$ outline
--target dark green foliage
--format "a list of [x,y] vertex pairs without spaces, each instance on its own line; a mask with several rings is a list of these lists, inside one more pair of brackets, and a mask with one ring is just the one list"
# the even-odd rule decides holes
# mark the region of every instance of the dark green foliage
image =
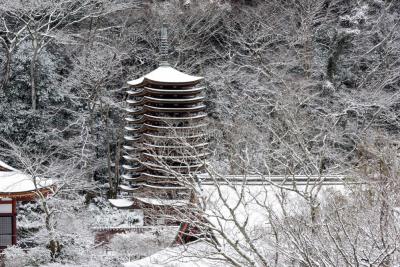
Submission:
[[[289,145],[300,153],[310,153],[314,158],[307,163],[322,157],[327,167],[342,164],[341,157],[347,158],[363,137],[371,131],[387,131],[398,134],[399,124],[396,114],[399,100],[396,93],[399,85],[397,74],[399,53],[398,30],[398,4],[390,1],[236,1],[221,3],[202,1],[194,1],[184,6],[174,1],[141,3],[102,1],[80,3],[86,7],[67,18],[52,32],[53,36],[39,53],[36,74],[38,93],[38,110],[31,111],[30,66],[32,51],[30,35],[13,50],[10,81],[1,96],[0,136],[28,147],[33,151],[61,145],[75,155],[84,147],[89,172],[97,179],[106,177],[107,150],[104,144],[108,142],[112,145],[111,160],[115,157],[117,140],[124,123],[122,119],[125,82],[156,68],[158,59],[158,32],[162,21],[168,22],[170,34],[170,62],[179,69],[206,77],[209,113],[214,129],[213,148],[218,148],[215,158],[225,158],[249,148],[256,157],[251,161],[259,169],[264,160],[279,172],[284,171],[275,160],[282,157],[296,165],[291,158],[293,151],[284,147]],[[10,15],[9,10],[22,8],[10,5],[3,13],[10,29],[19,30],[23,22]],[[77,9],[77,3],[62,7],[66,12]],[[327,155],[319,155],[323,149]]]

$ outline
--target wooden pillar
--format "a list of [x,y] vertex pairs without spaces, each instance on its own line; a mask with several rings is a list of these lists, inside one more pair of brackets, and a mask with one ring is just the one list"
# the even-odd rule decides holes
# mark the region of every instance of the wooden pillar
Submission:
[[17,242],[17,211],[16,207],[17,202],[14,198],[12,201],[12,225],[13,223],[12,229],[13,227],[12,234],[12,243],[14,246]]

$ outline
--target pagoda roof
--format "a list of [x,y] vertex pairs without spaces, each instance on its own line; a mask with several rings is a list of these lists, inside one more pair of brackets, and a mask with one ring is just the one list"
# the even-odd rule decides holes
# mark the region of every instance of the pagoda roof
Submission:
[[128,208],[133,206],[134,202],[132,200],[126,199],[108,199],[112,206],[119,208]]
[[193,76],[186,74],[175,69],[168,65],[163,65],[149,73],[135,80],[129,81],[128,84],[133,86],[140,87],[144,86],[148,84],[161,84],[172,85],[177,84],[181,85],[188,84],[195,84],[201,81],[204,77]]
[[143,197],[133,196],[133,200],[137,200],[145,204],[156,206],[173,206],[175,207],[186,206],[189,204],[189,200],[185,199],[165,199],[161,198]]
[[140,202],[143,204],[155,206],[172,206],[177,207],[186,206],[189,204],[189,200],[185,199],[167,199],[148,197],[141,197],[133,195],[131,199],[122,198],[120,199],[108,199],[110,203],[113,207],[120,208],[131,208],[134,206],[135,200]]
[[50,189],[54,184],[54,180],[42,178],[37,177],[35,183],[33,177],[8,165],[1,161],[0,162],[0,198],[9,198],[21,200],[30,200],[36,197],[37,190],[45,194],[49,193]]

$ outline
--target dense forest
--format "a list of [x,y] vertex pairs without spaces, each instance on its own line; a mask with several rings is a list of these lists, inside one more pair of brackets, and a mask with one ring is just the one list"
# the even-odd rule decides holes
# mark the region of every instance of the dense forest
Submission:
[[[19,218],[21,226],[27,225],[20,239],[26,241],[22,246],[39,248],[24,258],[18,248],[9,252],[10,259],[26,259],[22,264],[40,265],[51,261],[81,264],[89,261],[88,255],[76,257],[82,251],[91,251],[92,239],[87,230],[75,230],[82,224],[90,227],[97,224],[102,216],[111,224],[129,215],[108,207],[105,198],[117,195],[121,171],[126,83],[156,68],[159,61],[159,31],[163,23],[167,24],[169,37],[169,62],[173,67],[186,73],[205,77],[211,155],[209,159],[210,168],[221,174],[323,175],[338,174],[373,185],[367,190],[371,200],[358,191],[351,201],[363,200],[383,232],[393,230],[397,237],[382,235],[378,244],[387,252],[400,243],[393,227],[399,219],[391,216],[400,199],[396,195],[399,189],[400,91],[400,1],[390,0],[168,0],[139,1],[129,0],[0,0],[0,159],[33,175],[51,177],[61,184],[56,196],[48,203],[54,210],[52,227],[43,227],[40,204],[26,203],[20,209],[34,212]],[[44,256],[49,230],[62,244],[62,254]],[[386,256],[381,262],[364,266],[395,266]],[[366,211],[358,207],[347,212],[366,218]],[[309,262],[299,266],[334,266]],[[292,266],[275,260],[275,266]],[[336,266],[356,266],[353,262]]]

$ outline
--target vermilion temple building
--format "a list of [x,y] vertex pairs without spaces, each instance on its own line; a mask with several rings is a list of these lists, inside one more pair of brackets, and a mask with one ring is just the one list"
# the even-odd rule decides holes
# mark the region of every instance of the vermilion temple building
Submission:
[[46,179],[32,176],[14,168],[0,161],[0,250],[5,248],[11,245],[15,245],[17,241],[17,201],[34,201],[41,195],[43,197],[51,193],[55,183],[50,179]]

